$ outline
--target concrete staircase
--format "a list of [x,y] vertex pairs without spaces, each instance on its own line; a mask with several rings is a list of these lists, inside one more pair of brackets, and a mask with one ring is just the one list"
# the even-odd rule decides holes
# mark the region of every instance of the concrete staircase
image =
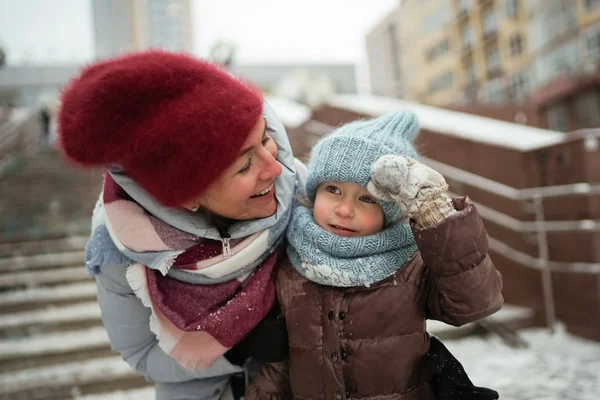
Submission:
[[[153,399],[153,388],[116,354],[111,351],[109,340],[100,318],[100,311],[96,302],[95,282],[88,277],[83,264],[83,248],[86,238],[78,236],[61,239],[6,243],[0,244],[0,281],[0,399]],[[53,253],[44,253],[48,249],[52,249]],[[35,250],[41,248],[42,255]]]
[[92,210],[101,188],[101,172],[73,169],[60,158],[54,149],[38,149],[31,152],[14,155],[0,170],[0,400],[33,399],[115,399],[153,399],[153,388],[115,353],[111,351],[107,333],[103,328],[97,303],[95,283],[88,276],[84,266],[84,247],[88,237]]

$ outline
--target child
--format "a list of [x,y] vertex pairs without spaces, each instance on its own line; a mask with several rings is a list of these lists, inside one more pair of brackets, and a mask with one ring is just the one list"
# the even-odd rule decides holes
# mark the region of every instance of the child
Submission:
[[282,397],[313,399],[383,398],[388,399],[494,399],[498,393],[488,389],[474,387],[460,365],[437,339],[428,337],[425,319],[435,319],[458,326],[489,316],[502,307],[501,279],[487,253],[487,235],[477,211],[468,198],[450,199],[446,196],[447,184],[440,174],[415,160],[417,154],[411,143],[418,130],[416,118],[412,113],[395,113],[372,120],[349,123],[321,140],[312,151],[308,167],[306,196],[312,207],[299,205],[294,212],[288,233],[290,265],[282,267],[278,273],[277,290],[289,335],[289,385],[284,366],[266,366],[248,393],[277,392]]

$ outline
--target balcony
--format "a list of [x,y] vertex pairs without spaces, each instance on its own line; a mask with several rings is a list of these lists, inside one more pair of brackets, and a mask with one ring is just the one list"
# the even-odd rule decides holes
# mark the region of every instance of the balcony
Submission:
[[503,75],[503,71],[501,67],[488,67],[487,70],[487,75],[489,80],[502,77]]
[[473,50],[473,44],[471,43],[464,43],[462,48],[462,52],[461,56],[463,57],[467,57],[471,55]]
[[498,35],[498,33],[497,28],[491,28],[489,29],[483,33],[483,38],[484,42],[488,42],[497,39]]

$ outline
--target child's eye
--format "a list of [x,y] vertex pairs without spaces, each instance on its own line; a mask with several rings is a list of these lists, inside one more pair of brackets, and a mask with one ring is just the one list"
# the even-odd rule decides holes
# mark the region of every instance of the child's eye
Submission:
[[341,193],[340,189],[335,186],[330,185],[326,187],[326,189],[327,191],[333,194],[339,194]]
[[373,197],[364,195],[359,198],[360,200],[367,203],[376,204],[376,200]]
[[265,136],[262,140],[262,145],[265,146],[268,142],[272,140],[271,136],[269,135],[265,135]]

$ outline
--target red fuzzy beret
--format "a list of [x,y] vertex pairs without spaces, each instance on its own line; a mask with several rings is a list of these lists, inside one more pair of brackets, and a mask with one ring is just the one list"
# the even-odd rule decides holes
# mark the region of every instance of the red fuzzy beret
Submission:
[[229,166],[238,158],[240,150],[262,113],[263,100],[259,89],[241,81],[214,65],[185,54],[154,50],[121,56],[101,61],[84,68],[64,89],[58,119],[59,142],[66,157],[82,167],[118,165],[139,185],[165,206],[177,206],[199,195]]

